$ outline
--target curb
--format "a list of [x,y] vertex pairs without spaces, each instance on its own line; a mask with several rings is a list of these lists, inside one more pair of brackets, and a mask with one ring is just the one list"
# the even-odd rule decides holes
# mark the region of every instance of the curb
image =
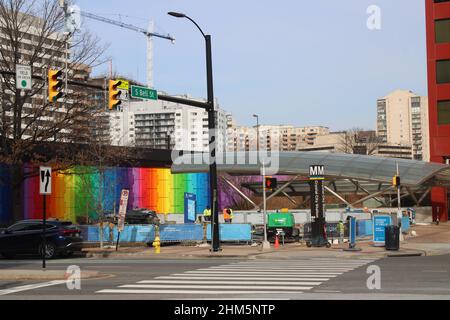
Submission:
[[[50,271],[42,271],[36,272],[36,270],[20,270],[19,273],[16,269],[12,272],[7,272],[10,270],[4,270],[0,275],[0,281],[23,280],[31,281],[34,280],[50,281],[63,280],[67,280],[68,276],[65,271],[58,272]],[[99,279],[104,278],[112,276],[108,274],[103,274],[96,271],[86,271],[81,273],[81,280],[94,279]]]

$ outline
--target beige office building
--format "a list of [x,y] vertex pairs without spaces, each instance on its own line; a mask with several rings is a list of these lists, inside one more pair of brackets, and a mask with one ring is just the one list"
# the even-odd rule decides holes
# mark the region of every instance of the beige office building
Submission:
[[377,135],[381,138],[382,142],[392,145],[405,146],[409,145],[412,146],[413,158],[417,160],[429,161],[429,142],[428,107],[428,97],[420,96],[411,91],[405,90],[397,90],[382,98],[377,100]]

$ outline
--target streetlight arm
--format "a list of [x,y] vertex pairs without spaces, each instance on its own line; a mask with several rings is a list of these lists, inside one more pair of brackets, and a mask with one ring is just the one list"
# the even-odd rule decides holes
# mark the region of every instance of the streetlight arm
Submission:
[[198,29],[202,34],[205,39],[206,37],[206,35],[205,34],[198,24],[192,19],[188,16],[185,15],[185,19],[186,18],[192,22]]

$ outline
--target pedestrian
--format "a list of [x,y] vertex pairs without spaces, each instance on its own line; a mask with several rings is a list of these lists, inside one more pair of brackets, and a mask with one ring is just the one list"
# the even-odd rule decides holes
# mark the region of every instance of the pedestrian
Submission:
[[203,217],[205,222],[207,222],[211,221],[211,210],[209,206],[207,206],[203,212]]
[[232,223],[233,216],[232,209],[230,208],[224,208],[223,213],[223,215],[225,223]]
[[343,244],[344,238],[344,232],[345,228],[344,224],[342,220],[339,220],[339,221],[337,225],[337,229],[339,236],[338,244]]

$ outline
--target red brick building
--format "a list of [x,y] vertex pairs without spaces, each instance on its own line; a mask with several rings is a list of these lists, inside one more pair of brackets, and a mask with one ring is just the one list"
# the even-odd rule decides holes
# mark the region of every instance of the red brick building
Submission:
[[[429,112],[430,148],[430,159],[432,162],[445,163],[450,163],[450,0],[426,0],[426,18],[427,52],[428,76]],[[448,190],[444,188],[434,187],[431,193],[431,200],[433,208],[433,217],[435,220],[438,215],[440,221],[448,221],[449,201]]]

